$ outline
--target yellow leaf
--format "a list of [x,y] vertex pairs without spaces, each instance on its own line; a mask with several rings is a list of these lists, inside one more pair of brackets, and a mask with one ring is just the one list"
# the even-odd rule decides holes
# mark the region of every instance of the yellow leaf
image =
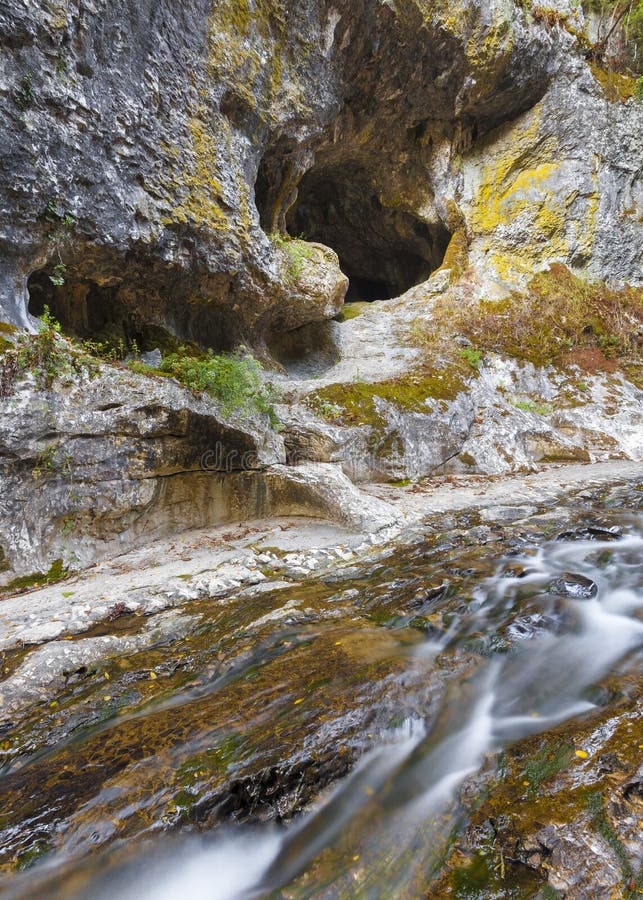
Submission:
[[530,782],[528,781],[524,781],[522,782],[523,786],[529,786]]
[[582,750],[576,750],[575,753],[576,756],[581,759],[587,759],[589,754],[586,751]]
[[296,700],[293,705],[298,705],[302,703],[303,703],[305,698],[300,698]]
[[104,696],[103,699],[105,701],[109,701],[113,698],[110,696]]
[[153,680],[158,678],[155,672],[150,672],[149,678]]

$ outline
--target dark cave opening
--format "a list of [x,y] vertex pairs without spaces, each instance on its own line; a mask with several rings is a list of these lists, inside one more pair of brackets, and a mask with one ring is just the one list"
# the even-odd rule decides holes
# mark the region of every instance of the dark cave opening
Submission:
[[299,183],[296,199],[287,216],[288,233],[331,247],[338,254],[340,265],[350,282],[346,301],[376,301],[398,296],[428,278],[442,263],[452,234],[441,222],[428,223],[400,208],[383,206],[364,170],[356,164],[343,164],[311,169]]
[[136,315],[118,300],[118,287],[100,286],[92,281],[66,281],[62,284],[54,284],[47,270],[40,270],[33,273],[28,280],[28,312],[35,317],[42,316],[46,308],[61,325],[64,332],[74,338],[122,340],[126,347],[137,346],[145,350],[146,336]]
[[386,282],[355,276],[349,276],[349,287],[345,298],[345,302],[375,301],[380,300],[389,299],[391,295],[389,286]]
[[132,351],[149,352],[156,349],[171,352],[183,343],[192,343],[218,353],[231,351],[238,342],[238,330],[232,315],[225,310],[208,308],[188,303],[176,304],[176,297],[180,295],[180,285],[169,276],[167,280],[168,298],[157,292],[151,282],[141,284],[137,281],[108,284],[99,284],[91,278],[82,278],[76,269],[70,267],[63,284],[54,284],[51,279],[53,270],[49,268],[34,271],[28,280],[28,311],[32,316],[41,317],[47,307],[66,335],[76,339],[91,340]]

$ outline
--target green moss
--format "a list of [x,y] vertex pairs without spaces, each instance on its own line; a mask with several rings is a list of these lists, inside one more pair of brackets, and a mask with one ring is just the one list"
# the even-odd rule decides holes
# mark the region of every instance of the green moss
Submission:
[[370,425],[380,432],[387,424],[377,408],[377,399],[382,400],[406,411],[415,412],[429,412],[428,400],[452,401],[465,388],[467,371],[462,364],[443,371],[427,371],[412,373],[402,378],[376,383],[357,382],[352,384],[335,384],[323,388],[311,395],[309,402],[319,410],[324,410],[324,404],[330,404],[335,410],[340,409],[342,414],[331,417],[348,425]]
[[42,839],[38,839],[30,847],[18,856],[17,865],[17,871],[23,871],[28,869],[33,866],[45,855],[51,850],[49,843]]
[[451,280],[456,281],[462,276],[469,266],[468,242],[464,228],[458,228],[452,236],[446,251],[442,264],[437,271],[450,270],[452,274]]
[[589,63],[593,76],[601,87],[606,98],[612,102],[624,102],[635,96],[637,85],[637,81],[636,77],[609,70],[601,65],[595,59]]
[[55,583],[65,579],[69,575],[68,571],[64,566],[63,559],[57,559],[52,564],[47,573],[37,573],[17,578],[2,588],[3,592],[13,592],[35,587],[40,587]]
[[277,233],[273,233],[268,236],[278,248],[285,253],[286,261],[286,270],[287,280],[292,283],[297,281],[301,275],[305,266],[305,262],[314,259],[316,255],[316,248],[310,245],[308,242]]
[[525,411],[544,416],[552,413],[552,408],[549,404],[528,400],[513,400],[512,405],[516,408]]
[[570,764],[574,757],[574,749],[570,744],[562,743],[545,744],[525,760],[522,774],[528,783],[528,796],[533,797],[537,796],[544,782],[552,778]]
[[[615,791],[615,775],[612,769],[603,767],[600,760],[611,758],[618,759],[618,777],[624,785],[637,769],[640,753],[636,727],[638,721],[636,699],[625,702],[621,697],[616,721],[613,706],[602,709],[592,718],[583,722],[575,719],[557,728],[548,739],[538,736],[521,741],[505,752],[502,771],[490,782],[490,790],[484,801],[471,815],[471,828],[475,830],[491,821],[498,823],[497,841],[508,849],[514,846],[517,839],[524,840],[537,832],[547,823],[583,823],[582,827],[587,827],[587,812],[591,815],[589,826],[604,837],[621,863],[624,877],[626,873],[620,840],[610,820],[604,798]],[[588,759],[577,756],[576,749],[593,744],[594,748]],[[601,723],[608,720],[612,723],[609,730],[601,728]],[[584,778],[578,777],[576,767],[583,767]],[[595,743],[600,733],[600,746]]]
[[480,350],[473,348],[465,348],[459,351],[459,356],[469,364],[472,369],[477,370],[481,367],[483,354]]
[[542,886],[542,877],[529,866],[516,864],[506,858],[502,848],[494,842],[488,844],[474,856],[469,864],[452,869],[449,876],[449,894],[458,900],[490,900],[490,898],[505,898],[513,900],[537,896]]
[[361,302],[346,303],[339,314],[335,317],[336,321],[341,322],[349,321],[361,315],[371,304],[367,302]]

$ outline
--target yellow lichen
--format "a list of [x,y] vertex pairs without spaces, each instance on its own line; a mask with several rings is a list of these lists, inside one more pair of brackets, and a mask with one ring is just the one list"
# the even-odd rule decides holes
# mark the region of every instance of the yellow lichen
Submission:
[[625,102],[634,96],[636,88],[637,78],[629,75],[612,71],[605,68],[595,61],[590,62],[590,68],[594,77],[601,87],[606,98],[613,102]]
[[222,191],[221,184],[216,175],[218,171],[217,158],[217,144],[214,136],[201,119],[195,117],[190,120],[189,126],[192,142],[190,154],[191,160],[183,174],[183,184],[188,193],[172,211],[172,215],[176,221],[183,222],[191,221],[197,224],[219,229],[226,226],[227,220],[220,206]]

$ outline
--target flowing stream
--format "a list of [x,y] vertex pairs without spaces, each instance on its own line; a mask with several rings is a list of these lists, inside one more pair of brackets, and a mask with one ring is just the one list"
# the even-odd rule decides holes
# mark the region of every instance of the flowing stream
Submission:
[[[111,671],[109,691],[80,680],[58,702],[55,727],[34,716],[26,721],[3,774],[7,792],[3,845],[29,840],[46,851],[10,884],[11,895],[162,900],[185,896],[193,900],[266,897],[420,897],[438,874],[449,846],[470,813],[459,789],[490,757],[515,742],[592,712],[603,701],[596,687],[608,675],[638,666],[643,642],[643,518],[632,495],[626,504],[574,512],[573,523],[544,538],[540,524],[504,531],[477,545],[467,540],[467,528],[431,538],[309,586],[247,598],[236,605],[189,611],[199,622],[186,639],[155,650],[153,660],[135,657]],[[136,675],[154,664],[153,690]],[[230,792],[241,798],[230,808]]]

